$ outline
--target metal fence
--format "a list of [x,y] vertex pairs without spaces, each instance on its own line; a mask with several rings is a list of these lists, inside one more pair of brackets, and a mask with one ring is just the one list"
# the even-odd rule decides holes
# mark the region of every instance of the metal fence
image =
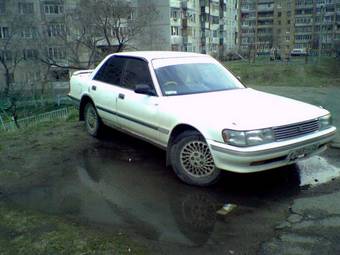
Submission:
[[[17,120],[17,121],[19,128],[22,128],[35,126],[40,123],[43,122],[49,121],[53,121],[57,119],[67,119],[73,111],[74,112],[75,112],[75,108],[74,108],[68,107],[70,108],[65,108],[49,112],[44,113],[34,116],[24,118]],[[9,122],[0,122],[0,125],[2,125],[1,131],[8,131],[15,130],[18,128],[13,120]]]

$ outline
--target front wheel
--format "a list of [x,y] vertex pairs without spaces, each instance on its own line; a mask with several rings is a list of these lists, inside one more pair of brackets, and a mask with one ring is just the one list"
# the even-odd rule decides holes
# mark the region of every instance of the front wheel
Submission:
[[202,186],[206,186],[214,184],[220,176],[220,169],[216,168],[215,164],[208,145],[205,140],[204,137],[197,132],[190,131],[186,131],[179,136],[176,140],[170,151],[171,155],[171,160],[172,166],[177,176],[183,181],[189,184],[193,185]]
[[103,125],[94,106],[91,102],[88,102],[85,107],[84,110],[84,112],[85,126],[88,132],[91,136],[98,137],[100,134],[102,130]]

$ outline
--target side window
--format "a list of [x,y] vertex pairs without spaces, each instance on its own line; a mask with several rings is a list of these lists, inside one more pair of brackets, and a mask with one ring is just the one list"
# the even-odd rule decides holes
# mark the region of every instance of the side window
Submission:
[[141,60],[135,59],[130,59],[128,60],[127,61],[127,66],[126,66],[122,81],[122,87],[134,90],[136,85],[139,84],[149,84],[147,85],[153,86],[153,85],[149,70],[147,63]]
[[96,80],[100,81],[114,85],[120,85],[120,81],[124,66],[126,61],[124,58],[112,57],[108,59],[98,71],[94,78],[94,80]]

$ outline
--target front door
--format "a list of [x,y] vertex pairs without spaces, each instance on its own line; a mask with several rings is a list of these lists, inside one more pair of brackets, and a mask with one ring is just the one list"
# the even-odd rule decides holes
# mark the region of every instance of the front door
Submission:
[[125,129],[131,132],[142,136],[157,143],[159,138],[158,117],[158,103],[159,97],[141,94],[138,94],[134,92],[136,85],[141,84],[146,84],[153,87],[153,83],[150,74],[148,63],[140,59],[130,58],[127,61],[121,82],[121,86],[118,91],[117,106],[117,119],[120,126]]

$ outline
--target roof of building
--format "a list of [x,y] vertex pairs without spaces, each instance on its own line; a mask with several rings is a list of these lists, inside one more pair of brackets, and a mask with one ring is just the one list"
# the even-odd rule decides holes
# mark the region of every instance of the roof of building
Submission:
[[202,57],[202,56],[206,57],[208,55],[203,54],[186,52],[166,51],[137,51],[133,52],[126,52],[116,53],[112,55],[124,56],[135,57],[143,58],[149,61],[156,59],[169,58],[188,57]]

